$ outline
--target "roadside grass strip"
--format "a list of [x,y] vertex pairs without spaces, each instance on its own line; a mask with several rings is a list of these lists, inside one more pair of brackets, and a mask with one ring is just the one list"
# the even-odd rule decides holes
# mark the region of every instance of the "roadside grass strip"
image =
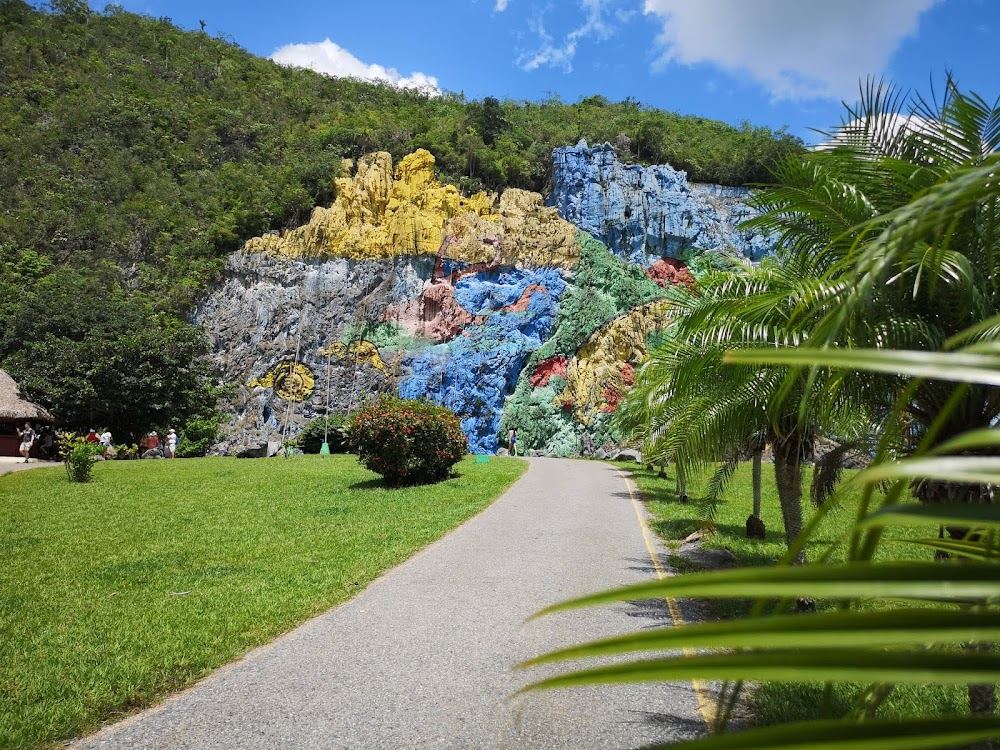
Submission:
[[[734,475],[712,523],[716,533],[704,534],[700,544],[705,550],[724,549],[732,553],[735,567],[753,567],[776,562],[786,550],[781,514],[770,466],[766,464],[762,484],[762,518],[767,528],[765,540],[747,539],[744,526],[752,508],[752,475],[750,463],[742,463]],[[674,551],[668,561],[679,572],[694,572],[702,569],[697,555],[684,556],[687,546],[679,543],[703,525],[698,499],[705,497],[711,472],[688,479],[689,503],[681,503],[677,495],[675,478],[670,467],[665,479],[657,476],[657,471],[631,464],[627,467],[641,491],[647,509],[653,516],[649,523]],[[762,682],[751,692],[749,705],[754,723],[764,726],[843,715],[855,702],[858,692],[867,686],[854,683],[837,683],[829,695],[821,682]],[[928,714],[957,715],[969,713],[965,685],[898,684],[879,710],[879,717],[889,720]],[[822,521],[807,550],[809,559],[816,559],[834,540],[842,537],[854,522],[859,491]],[[924,556],[914,555],[914,545],[884,543],[875,558],[880,561],[933,559],[933,550],[928,548]],[[752,599],[735,599],[712,602],[712,614],[723,620],[737,620],[748,612]],[[809,468],[803,471],[803,513],[806,518],[810,514],[809,485],[813,479]],[[894,529],[893,537],[911,536],[915,539],[927,535],[927,529]],[[836,611],[836,600],[816,602],[820,611],[832,614]],[[814,633],[814,646],[821,647],[837,636]],[[878,617],[879,608],[871,604],[872,615]],[[831,561],[842,560],[835,552]]]

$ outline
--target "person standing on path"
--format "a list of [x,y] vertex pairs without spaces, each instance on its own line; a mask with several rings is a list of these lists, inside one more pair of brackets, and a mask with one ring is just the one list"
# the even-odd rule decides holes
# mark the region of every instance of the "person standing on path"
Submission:
[[511,456],[518,456],[517,441],[517,436],[516,429],[512,429],[509,431],[508,440],[510,452]]
[[21,440],[19,451],[24,459],[24,463],[30,463],[30,451],[35,439],[35,432],[32,430],[30,422],[25,422],[24,430],[18,430],[18,435]]

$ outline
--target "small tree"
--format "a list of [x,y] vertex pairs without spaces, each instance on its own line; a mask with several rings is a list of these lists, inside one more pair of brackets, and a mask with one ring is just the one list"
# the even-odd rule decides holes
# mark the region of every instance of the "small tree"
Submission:
[[446,479],[454,465],[468,453],[468,442],[457,415],[450,410],[427,401],[404,400],[394,396],[383,395],[356,413],[350,425],[350,441],[363,466],[383,476],[390,486],[432,483]]
[[79,483],[86,483],[90,481],[95,457],[99,455],[104,447],[99,443],[94,442],[88,443],[82,436],[70,434],[59,435],[64,457],[64,463],[69,481]]

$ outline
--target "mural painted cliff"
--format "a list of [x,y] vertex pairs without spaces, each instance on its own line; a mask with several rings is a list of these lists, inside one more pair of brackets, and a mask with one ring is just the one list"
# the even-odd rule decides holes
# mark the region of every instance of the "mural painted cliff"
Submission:
[[481,193],[468,197],[435,179],[433,155],[419,150],[394,166],[388,153],[373,154],[348,167],[349,176],[337,179],[335,203],[315,209],[307,225],[254,239],[227,260],[225,282],[199,306],[194,319],[207,329],[221,377],[236,386],[221,453],[244,443],[294,436],[308,421],[327,413],[345,413],[376,392],[392,391],[409,398],[427,397],[458,412],[473,452],[496,452],[508,427],[517,427],[525,447],[565,456],[614,438],[607,423],[650,342],[664,323],[666,287],[694,284],[706,257],[723,251],[754,259],[766,250],[764,239],[736,229],[731,222],[748,214],[739,190],[687,184],[684,174],[665,167],[640,168],[618,164],[610,147],[580,144],[553,153],[553,194],[547,207],[539,194],[510,189],[498,196]]

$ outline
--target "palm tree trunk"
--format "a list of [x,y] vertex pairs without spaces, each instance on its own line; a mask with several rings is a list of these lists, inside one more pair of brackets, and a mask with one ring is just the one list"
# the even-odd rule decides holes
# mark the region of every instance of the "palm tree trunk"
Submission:
[[753,491],[753,512],[747,519],[745,525],[747,538],[766,540],[766,528],[761,518],[761,468],[763,448],[754,449],[752,453],[753,461],[753,477],[752,481]]
[[752,459],[752,479],[753,501],[753,515],[756,519],[761,520],[761,487],[762,465],[762,449],[753,450]]
[[678,462],[676,465],[677,493],[681,503],[688,503],[688,497],[686,487],[686,477],[684,468],[682,463]]
[[[802,476],[801,467],[801,456],[799,440],[793,438],[780,441],[774,441],[773,448],[776,484],[782,513],[786,542],[790,548],[802,530],[801,485]],[[805,563],[805,552],[803,548],[794,560],[797,565]]]

